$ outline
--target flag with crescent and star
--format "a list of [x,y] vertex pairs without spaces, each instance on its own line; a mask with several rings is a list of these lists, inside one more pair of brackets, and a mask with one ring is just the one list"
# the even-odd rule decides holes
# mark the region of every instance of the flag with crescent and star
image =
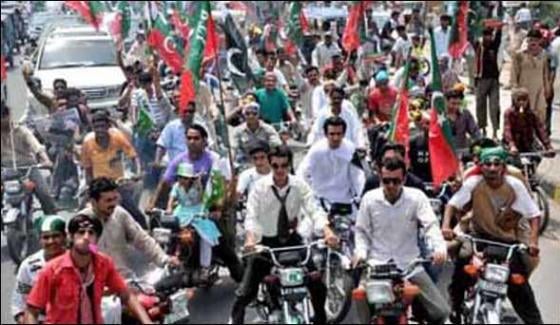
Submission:
[[180,73],[183,66],[183,60],[182,49],[176,43],[171,24],[166,20],[164,14],[159,11],[153,22],[148,35],[147,41],[150,46],[157,51],[165,63],[172,69],[173,73]]
[[430,28],[430,32],[432,64],[432,86],[433,92],[430,118],[429,137],[429,145],[430,160],[433,179],[433,183],[437,186],[446,181],[449,177],[454,175],[459,169],[459,162],[454,150],[453,141],[452,129],[449,121],[446,117],[446,105],[444,96],[442,92],[442,84],[439,66],[437,58],[433,29]]

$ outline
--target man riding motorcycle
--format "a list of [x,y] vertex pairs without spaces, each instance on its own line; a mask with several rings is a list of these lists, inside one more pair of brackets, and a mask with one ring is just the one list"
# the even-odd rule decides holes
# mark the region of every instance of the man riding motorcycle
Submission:
[[[272,150],[268,157],[273,170],[272,175],[267,176],[257,182],[248,199],[245,223],[246,236],[245,243],[245,251],[253,251],[258,242],[273,248],[292,246],[302,244],[301,234],[307,220],[300,220],[300,212],[304,211],[311,216],[313,227],[316,231],[323,231],[327,245],[334,247],[339,241],[328,225],[326,215],[318,206],[309,187],[301,180],[289,174],[290,160],[290,151],[283,146]],[[256,297],[259,285],[265,276],[269,274],[272,264],[256,256],[249,259],[241,284],[237,291],[231,314],[231,322],[235,324],[244,324],[245,308]],[[325,324],[327,319],[324,308],[326,296],[326,289],[323,283],[313,282],[308,285],[315,313],[314,324]]]
[[[472,176],[466,179],[462,187],[447,204],[442,229],[444,237],[449,240],[454,237],[454,231],[450,228],[452,219],[468,205],[472,211],[472,218],[468,220],[463,219],[462,224],[468,223],[467,231],[480,238],[512,244],[518,242],[523,242],[529,246],[529,256],[520,252],[511,262],[511,269],[527,278],[533,268],[539,253],[538,240],[540,212],[522,181],[512,176],[507,175],[505,161],[508,153],[501,147],[483,149],[480,158],[482,166],[482,176],[478,175]],[[508,290],[508,296],[515,310],[524,322],[530,324],[542,324],[542,318],[531,286],[527,280],[523,285],[511,285]],[[463,302],[464,294],[469,282],[468,275],[463,272],[463,267],[470,261],[462,256],[457,259],[450,291],[455,317],[457,317]]]

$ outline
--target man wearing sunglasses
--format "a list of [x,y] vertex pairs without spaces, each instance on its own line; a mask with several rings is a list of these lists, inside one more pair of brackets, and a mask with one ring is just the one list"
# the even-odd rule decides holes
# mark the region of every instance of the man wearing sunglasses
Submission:
[[239,176],[236,189],[238,197],[247,196],[254,186],[257,181],[271,174],[271,167],[268,159],[268,155],[270,148],[266,142],[260,141],[249,143],[248,150],[252,163],[254,167],[248,169],[242,172]]
[[[289,173],[291,162],[291,153],[287,147],[276,147],[269,153],[268,158],[273,170],[272,174],[258,181],[249,195],[245,225],[246,234],[244,250],[249,252],[254,250],[257,243],[275,248],[299,245],[303,242],[303,237],[307,237],[310,233],[305,233],[304,227],[313,228],[318,234],[322,232],[328,245],[335,248],[339,240],[330,229],[326,215],[316,203],[311,190],[303,181]],[[272,264],[256,256],[248,260],[243,279],[237,291],[231,314],[231,324],[244,324],[245,308],[256,297],[259,284],[270,272]],[[326,324],[326,314],[324,308],[326,297],[326,288],[322,282],[312,281],[308,285],[315,314],[314,324]],[[303,211],[311,219],[301,219]]]
[[245,162],[248,157],[248,145],[257,141],[262,141],[266,143],[271,147],[278,146],[282,144],[278,132],[270,125],[260,120],[260,107],[258,103],[250,103],[243,108],[243,114],[246,121],[234,129],[233,136],[234,140],[233,145],[235,152],[236,161],[241,162]]
[[309,184],[324,210],[334,214],[355,215],[354,203],[357,202],[363,190],[365,182],[365,175],[359,163],[355,161],[356,153],[354,145],[344,137],[347,125],[341,117],[330,117],[325,121],[324,130],[326,138],[315,143],[311,148],[300,165],[297,175]]
[[[522,181],[512,176],[506,174],[506,167],[505,163],[508,153],[501,147],[483,149],[480,156],[482,175],[472,176],[466,179],[460,190],[451,198],[446,207],[442,228],[443,236],[449,240],[455,236],[451,227],[451,220],[465,210],[472,210],[472,218],[468,223],[468,229],[474,236],[510,244],[522,242],[529,246],[529,256],[525,253],[516,253],[511,262],[511,268],[522,274],[527,278],[531,271],[535,267],[539,253],[538,242],[539,220],[541,216],[539,209]],[[521,285],[513,285],[508,287],[508,296],[516,312],[526,324],[541,324],[542,320],[533,291],[528,281]],[[453,279],[449,289],[454,311],[459,312],[461,307],[465,291],[470,281],[468,275],[463,271],[463,267],[469,263],[470,257],[462,257],[456,260]]]
[[[415,259],[421,255],[421,244],[417,237],[420,226],[424,229],[425,235],[433,250],[432,255],[433,263],[440,265],[447,260],[447,248],[442,236],[438,221],[430,205],[428,197],[419,190],[403,186],[406,173],[406,165],[404,161],[393,157],[383,161],[380,174],[383,187],[369,192],[362,199],[357,219],[355,233],[355,240],[354,265],[358,265],[362,261],[372,260],[382,264],[392,259],[400,269],[404,269]],[[428,323],[443,324],[449,315],[450,309],[447,303],[432,280],[423,268],[419,267],[408,280],[420,287],[420,293],[417,299],[426,312]],[[363,300],[358,306],[360,318],[366,323],[370,320],[368,307]]]

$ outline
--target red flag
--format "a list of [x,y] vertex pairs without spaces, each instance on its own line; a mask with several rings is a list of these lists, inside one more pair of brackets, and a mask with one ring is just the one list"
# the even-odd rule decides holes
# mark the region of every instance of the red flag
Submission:
[[171,16],[171,22],[178,30],[181,36],[185,42],[185,44],[188,42],[190,29],[187,23],[183,22],[178,11],[174,10]]
[[65,1],[64,4],[69,8],[78,12],[84,19],[88,23],[92,24],[96,30],[99,30],[99,27],[102,22],[103,18],[103,4],[99,1]]
[[216,31],[215,24],[211,15],[209,15],[207,22],[207,39],[205,45],[203,59],[204,61],[211,60],[217,57],[219,49],[219,44],[218,35]]
[[[406,149],[405,160],[409,163],[408,155],[410,144],[409,145],[410,131],[409,127],[408,96],[408,84],[410,65],[410,60],[408,59],[405,68],[404,75],[398,96],[398,100],[393,109],[391,125],[388,138],[391,142],[402,144]],[[407,58],[410,58],[411,52],[408,52]]]
[[455,59],[461,58],[468,46],[468,34],[467,36],[468,28],[467,24],[468,6],[469,6],[468,1],[461,0],[459,5],[457,9],[451,31],[449,47],[448,50],[451,57]]
[[157,50],[159,54],[167,65],[172,69],[174,73],[180,73],[183,66],[183,58],[178,49],[174,40],[173,39],[170,26],[161,13],[156,18],[154,22],[153,27],[149,32],[147,40],[148,44],[153,48]]
[[180,111],[185,110],[189,102],[194,102],[196,97],[195,85],[191,71],[185,69],[182,74],[181,79],[181,87],[180,92],[179,107]]
[[433,31],[430,29],[432,59],[432,87],[433,91],[429,133],[429,151],[433,182],[437,187],[456,173],[459,169],[459,162],[455,154],[452,142],[453,137],[450,123],[445,116],[446,109],[445,99],[442,92],[442,84],[439,66],[436,53]]
[[342,39],[342,44],[345,51],[349,53],[355,50],[357,50],[360,45],[360,40],[359,27],[362,22],[363,17],[365,9],[364,3],[359,2],[352,5],[344,31]]
[[0,72],[1,80],[6,80],[7,78],[7,71],[5,59],[4,55],[3,55],[1,56],[0,57]]

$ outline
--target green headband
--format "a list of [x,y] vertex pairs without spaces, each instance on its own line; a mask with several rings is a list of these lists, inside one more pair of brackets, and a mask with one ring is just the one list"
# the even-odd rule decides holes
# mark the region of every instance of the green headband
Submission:
[[508,156],[508,154],[506,150],[502,147],[495,147],[493,148],[486,148],[481,151],[480,159],[482,163],[498,159],[502,161],[505,161]]

